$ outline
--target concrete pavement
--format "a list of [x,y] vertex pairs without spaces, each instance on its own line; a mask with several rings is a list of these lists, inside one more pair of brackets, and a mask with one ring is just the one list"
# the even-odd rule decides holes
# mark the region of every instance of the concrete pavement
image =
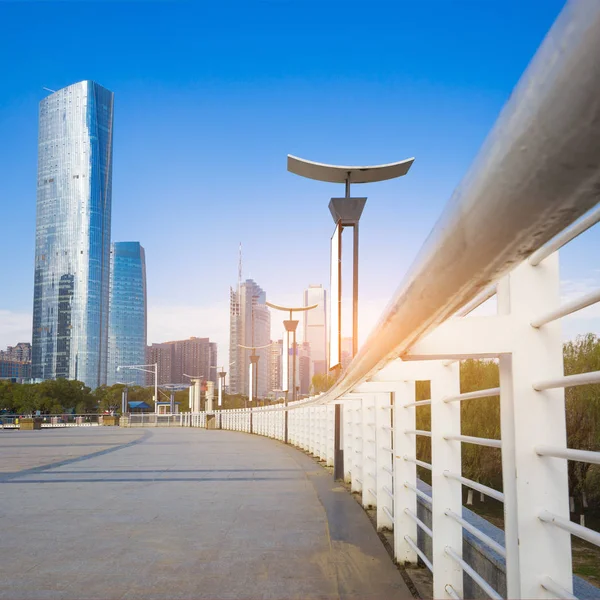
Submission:
[[241,433],[180,428],[125,429],[99,428],[0,432],[0,557],[0,598],[181,598],[348,599],[411,598],[409,591],[360,506],[330,475],[302,452],[273,440]]

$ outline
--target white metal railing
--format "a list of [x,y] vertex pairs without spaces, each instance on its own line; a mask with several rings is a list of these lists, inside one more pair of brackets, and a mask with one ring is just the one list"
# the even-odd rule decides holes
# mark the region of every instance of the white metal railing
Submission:
[[[329,391],[288,406],[288,441],[332,465],[334,403],[341,403],[344,477],[366,506],[377,508],[377,527],[394,531],[394,552],[397,562],[416,562],[419,557],[432,572],[434,598],[463,598],[465,573],[492,599],[501,596],[462,556],[464,529],[506,559],[506,595],[510,598],[573,597],[571,534],[600,546],[600,534],[569,520],[567,460],[599,463],[599,453],[566,447],[565,387],[600,382],[599,373],[564,376],[560,318],[600,301],[599,291],[561,306],[559,290],[558,249],[599,221],[600,154],[600,1],[581,0],[568,4],[525,73],[474,164],[452,198],[404,281],[359,353]],[[282,406],[216,411],[218,427],[284,439],[285,413]],[[462,517],[463,485],[504,502],[504,547]],[[461,427],[461,402],[496,396],[500,405],[501,439],[463,435]],[[485,445],[501,453],[502,492],[462,476],[463,444]],[[500,387],[461,394],[458,362],[469,357],[499,360]],[[472,316],[472,310],[495,294],[498,314],[484,317]],[[417,458],[417,437],[431,439],[431,464]],[[431,430],[417,429],[416,410],[427,405],[431,412]],[[417,466],[431,471],[432,496],[418,487]],[[425,380],[431,383],[431,398],[416,401],[415,382]],[[431,508],[431,525],[419,517],[418,500]],[[418,529],[432,539],[430,552],[418,546]],[[186,416],[185,424],[206,426],[205,414]]]

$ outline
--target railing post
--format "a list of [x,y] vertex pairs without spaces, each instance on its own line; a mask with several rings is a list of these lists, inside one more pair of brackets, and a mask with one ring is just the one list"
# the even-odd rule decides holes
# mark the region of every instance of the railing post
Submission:
[[363,443],[362,429],[363,411],[363,407],[362,398],[357,398],[357,404],[353,412],[353,416],[352,437],[353,455],[351,477],[351,492],[362,492],[363,486],[363,466],[364,462]]
[[458,515],[462,515],[462,486],[460,482],[445,476],[444,471],[462,475],[461,441],[443,439],[447,435],[461,435],[460,402],[444,403],[444,396],[460,394],[459,363],[455,362],[449,365],[433,364],[434,376],[431,380],[431,426],[432,474],[432,522],[433,538],[432,542],[433,586],[433,598],[449,597],[445,586],[450,585],[459,596],[463,596],[463,569],[446,552],[446,548],[452,549],[457,555],[462,557],[463,536],[462,526],[444,513],[449,509]]
[[376,447],[376,483],[377,505],[377,530],[386,528],[391,530],[393,526],[393,519],[389,516],[393,514],[393,499],[390,495],[393,491],[392,462],[392,454],[391,410],[391,393],[384,393],[376,395],[375,414],[375,420],[376,426],[375,431]]
[[377,485],[376,476],[377,478],[375,427],[375,394],[366,394],[363,398],[363,421],[362,425],[363,459],[363,476],[362,503],[364,507],[373,507],[377,506],[377,502],[376,489]]
[[343,420],[343,424],[342,433],[344,446],[343,447],[343,478],[346,483],[350,483],[352,476],[352,466],[355,460],[354,455],[355,442],[354,437],[354,429],[353,429],[355,405],[354,401],[345,400],[345,405],[341,413],[341,417]]
[[393,420],[394,458],[393,462],[394,478],[394,555],[397,562],[401,564],[405,562],[412,563],[417,563],[417,554],[406,540],[405,535],[417,545],[417,524],[406,515],[406,509],[416,516],[417,513],[417,498],[415,492],[405,486],[405,482],[415,487],[417,486],[416,464],[404,460],[404,456],[416,460],[416,439],[414,435],[404,433],[416,429],[416,412],[414,406],[404,408],[404,405],[415,401],[415,381],[404,381],[394,383]]
[[564,372],[560,321],[549,323],[537,329],[529,325],[532,319],[557,307],[560,301],[558,251],[534,267],[526,261],[510,273],[498,290],[498,306],[500,314],[510,314],[516,337],[512,357],[504,356],[500,360],[503,477],[504,481],[507,561],[507,597],[554,597],[539,585],[543,577],[548,576],[568,592],[572,592],[572,562],[570,533],[539,520],[539,513],[545,509],[569,521],[567,461],[563,459],[545,458],[536,454],[534,448],[540,444],[566,448],[566,415],[563,389],[552,389],[539,392],[532,387],[534,382],[561,377]]

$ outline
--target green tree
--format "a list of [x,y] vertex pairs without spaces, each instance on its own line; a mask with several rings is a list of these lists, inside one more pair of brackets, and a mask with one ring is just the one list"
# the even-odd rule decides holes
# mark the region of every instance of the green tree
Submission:
[[331,388],[337,379],[337,375],[330,373],[320,373],[313,375],[311,383],[311,394],[316,395],[325,392]]
[[[567,443],[568,447],[591,451],[600,451],[600,384],[592,384],[565,388]],[[564,344],[564,367],[565,375],[569,375],[600,370],[600,340],[596,335],[589,333]],[[576,512],[583,514],[583,508],[587,505],[586,496],[588,492],[588,477],[592,465],[583,462],[573,461],[568,461],[568,471],[570,494],[574,500]]]

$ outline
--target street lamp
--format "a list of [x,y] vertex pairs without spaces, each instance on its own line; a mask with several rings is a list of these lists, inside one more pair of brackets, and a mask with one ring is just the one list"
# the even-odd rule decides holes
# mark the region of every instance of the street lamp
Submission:
[[258,402],[258,387],[257,383],[258,379],[258,363],[260,356],[256,354],[255,350],[266,348],[271,346],[271,343],[260,346],[247,346],[238,344],[238,347],[245,349],[252,349],[252,354],[250,355],[249,376],[249,400],[251,403],[254,396]]
[[[222,396],[225,383],[226,372],[223,366],[214,368],[221,369],[217,373],[219,378],[218,387],[218,407],[222,406]],[[234,361],[229,363],[229,367],[236,363]]]
[[[117,366],[117,371],[124,369],[138,370],[144,372],[153,373],[155,382],[155,396],[154,394],[155,402],[155,413],[157,409],[156,404],[158,401],[158,362],[153,364],[141,365],[123,365]],[[148,367],[153,367],[153,370],[149,370]]]
[[329,368],[341,366],[341,234],[344,227],[353,227],[353,284],[352,357],[356,355],[358,348],[358,233],[359,220],[365,205],[367,198],[351,198],[350,193],[350,184],[376,182],[395,178],[406,175],[414,161],[414,157],[394,163],[370,166],[341,166],[319,163],[288,155],[287,160],[287,170],[302,177],[321,181],[345,184],[345,198],[331,198],[329,208],[336,226],[331,242],[332,255],[331,260],[330,345]]
[[[292,320],[293,312],[304,312],[316,308],[318,304],[305,307],[285,307],[267,302],[266,305],[276,310],[289,311],[289,319],[284,321],[284,325],[286,333],[285,354],[286,352],[286,380],[289,376],[289,334],[291,331],[293,338],[293,350],[292,373],[292,399],[293,403],[297,399],[296,378],[296,354],[297,350],[296,337],[296,331],[299,320]],[[284,404],[286,408],[285,413],[284,442],[287,443],[288,439],[288,416],[287,407],[288,393],[286,393],[284,400]],[[285,389],[289,388],[289,382],[285,381]]]

